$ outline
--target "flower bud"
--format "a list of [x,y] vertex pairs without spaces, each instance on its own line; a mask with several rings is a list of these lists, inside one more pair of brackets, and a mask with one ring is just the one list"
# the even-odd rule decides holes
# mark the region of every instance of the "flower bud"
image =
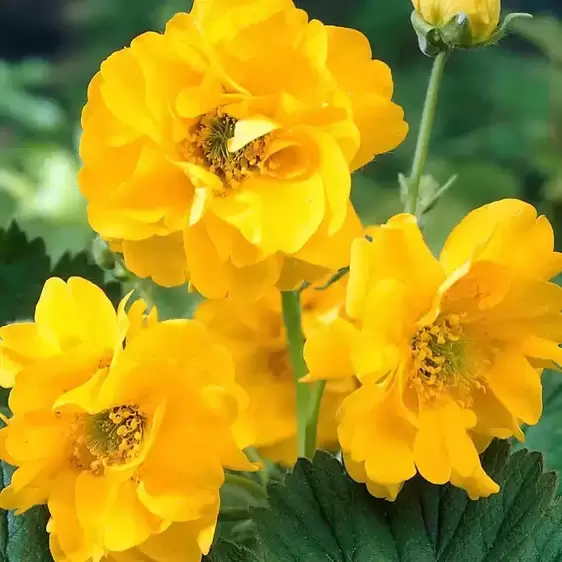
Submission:
[[499,24],[500,18],[501,4],[500,0],[412,0],[416,11],[426,23],[439,30],[457,22],[467,21],[469,33],[459,35],[459,41],[455,46],[468,47],[487,42],[495,32]]

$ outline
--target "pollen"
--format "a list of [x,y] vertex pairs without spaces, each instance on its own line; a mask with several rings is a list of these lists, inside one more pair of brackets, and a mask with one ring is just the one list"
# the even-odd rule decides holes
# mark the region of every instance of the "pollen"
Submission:
[[412,339],[411,349],[412,353],[411,373],[410,381],[424,400],[430,400],[445,392],[451,395],[460,403],[465,404],[470,401],[470,391],[476,387],[480,388],[481,384],[472,373],[466,358],[463,328],[458,315],[452,314],[442,318],[438,318],[436,322],[418,330]]
[[134,406],[124,405],[105,410],[91,417],[86,425],[84,444],[90,456],[89,468],[95,473],[101,472],[105,466],[124,464],[136,458],[140,452],[142,447],[147,423],[146,417]]
[[206,114],[193,125],[186,139],[182,142],[181,150],[185,158],[192,163],[202,166],[218,176],[223,182],[225,189],[238,187],[243,180],[253,173],[261,173],[265,168],[264,155],[268,140],[268,135],[254,140],[239,150],[231,152],[228,147],[228,141],[233,138],[237,119],[218,110]]

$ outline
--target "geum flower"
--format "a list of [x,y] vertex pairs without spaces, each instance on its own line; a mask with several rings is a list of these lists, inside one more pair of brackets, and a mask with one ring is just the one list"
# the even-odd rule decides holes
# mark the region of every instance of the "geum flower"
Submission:
[[[8,403],[13,414],[0,433],[0,458],[17,467],[10,485],[0,493],[0,506],[20,513],[37,504],[47,504],[51,517],[48,524],[51,551],[56,562],[70,562],[152,560],[156,562],[197,561],[210,549],[219,507],[219,489],[224,479],[223,467],[253,470],[239,446],[250,444],[237,418],[246,396],[234,382],[233,362],[225,349],[212,341],[204,327],[193,321],[150,322],[141,329],[128,333],[124,350],[122,341],[110,365],[90,360],[90,350],[96,345],[103,349],[115,334],[115,312],[101,291],[83,279],[71,279],[66,286],[60,279],[48,280],[37,308],[37,328],[52,342],[71,346],[57,359],[36,357],[18,372]],[[17,351],[24,357],[27,351],[20,338]],[[37,339],[30,338],[27,343],[32,346]]]
[[89,222],[116,251],[122,251],[129,270],[167,287],[188,282],[210,299],[228,295],[254,297],[273,285],[288,289],[348,264],[351,238],[360,235],[360,224],[350,202],[350,172],[400,144],[407,132],[402,109],[392,102],[393,85],[390,70],[383,62],[373,60],[367,39],[357,31],[324,25],[294,7],[292,1],[255,0],[211,1],[195,0],[192,12],[176,15],[167,25],[164,34],[145,33],[107,59],[91,83],[82,119],[83,131],[80,152],[84,164],[80,176],[80,188],[88,200]]
[[[198,307],[195,318],[206,326],[214,338],[231,352],[236,366],[236,381],[248,392],[249,406],[245,413],[245,421],[254,433],[256,446],[260,455],[287,466],[293,465],[297,458],[295,385],[281,309],[281,296],[278,290],[270,289],[263,297],[251,303],[229,300],[205,301]],[[344,305],[345,285],[343,280],[322,291],[309,288],[301,292],[303,328],[305,335],[309,336],[313,331],[331,321],[341,313]],[[320,408],[317,439],[319,447],[330,450],[338,449],[335,415],[344,398],[357,386],[354,377],[340,381],[332,381],[326,387]]]
[[403,482],[418,473],[434,484],[452,483],[467,490],[472,499],[498,492],[498,486],[482,469],[478,455],[494,437],[524,439],[520,424],[537,424],[542,412],[541,369],[562,364],[562,350],[557,346],[562,340],[562,289],[547,281],[562,269],[562,255],[553,251],[553,231],[546,217],[538,217],[533,207],[518,200],[505,200],[482,207],[469,214],[451,233],[437,261],[430,252],[412,215],[398,215],[373,232],[373,242],[358,238],[353,244],[346,305],[349,320],[338,318],[331,325],[312,334],[304,350],[310,373],[307,380],[328,379],[356,373],[363,385],[345,400],[338,414],[338,434],[347,468],[353,479],[366,483],[372,494],[394,500]]

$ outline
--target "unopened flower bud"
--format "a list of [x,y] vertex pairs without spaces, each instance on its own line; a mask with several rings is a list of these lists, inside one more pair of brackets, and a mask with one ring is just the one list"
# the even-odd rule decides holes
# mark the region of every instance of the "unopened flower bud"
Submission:
[[469,33],[463,33],[462,29],[459,29],[457,46],[466,47],[472,46],[487,42],[495,32],[499,24],[500,18],[501,4],[500,0],[413,0],[414,8],[428,24],[438,29],[450,27],[462,26],[466,18]]

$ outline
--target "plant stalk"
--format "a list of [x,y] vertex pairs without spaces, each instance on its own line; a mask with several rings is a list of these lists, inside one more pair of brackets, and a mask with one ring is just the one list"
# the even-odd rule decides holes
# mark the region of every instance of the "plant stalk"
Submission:
[[307,369],[303,354],[303,349],[305,340],[302,330],[300,300],[300,294],[296,291],[282,292],[282,309],[294,379],[296,400],[297,428],[297,453],[299,457],[305,457],[310,454],[310,450],[314,451],[315,445],[315,438],[312,443],[308,443],[312,435],[312,430],[307,430],[311,390],[309,385],[300,383],[300,379],[307,374]]
[[263,501],[267,500],[267,493],[266,488],[253,480],[245,477],[228,472],[225,472],[225,484],[227,484],[243,488],[249,492],[256,500]]
[[326,381],[318,381],[312,385],[312,389],[310,394],[309,411],[306,426],[306,446],[305,453],[307,458],[313,458],[316,448],[318,423],[319,419],[320,407],[322,398],[326,383]]
[[424,168],[429,151],[429,146],[436,110],[440,85],[444,72],[446,62],[449,55],[449,51],[442,51],[435,57],[426,95],[422,117],[418,134],[416,147],[410,175],[408,179],[408,190],[406,202],[406,212],[413,214],[419,219],[421,214],[420,203],[420,185]]

